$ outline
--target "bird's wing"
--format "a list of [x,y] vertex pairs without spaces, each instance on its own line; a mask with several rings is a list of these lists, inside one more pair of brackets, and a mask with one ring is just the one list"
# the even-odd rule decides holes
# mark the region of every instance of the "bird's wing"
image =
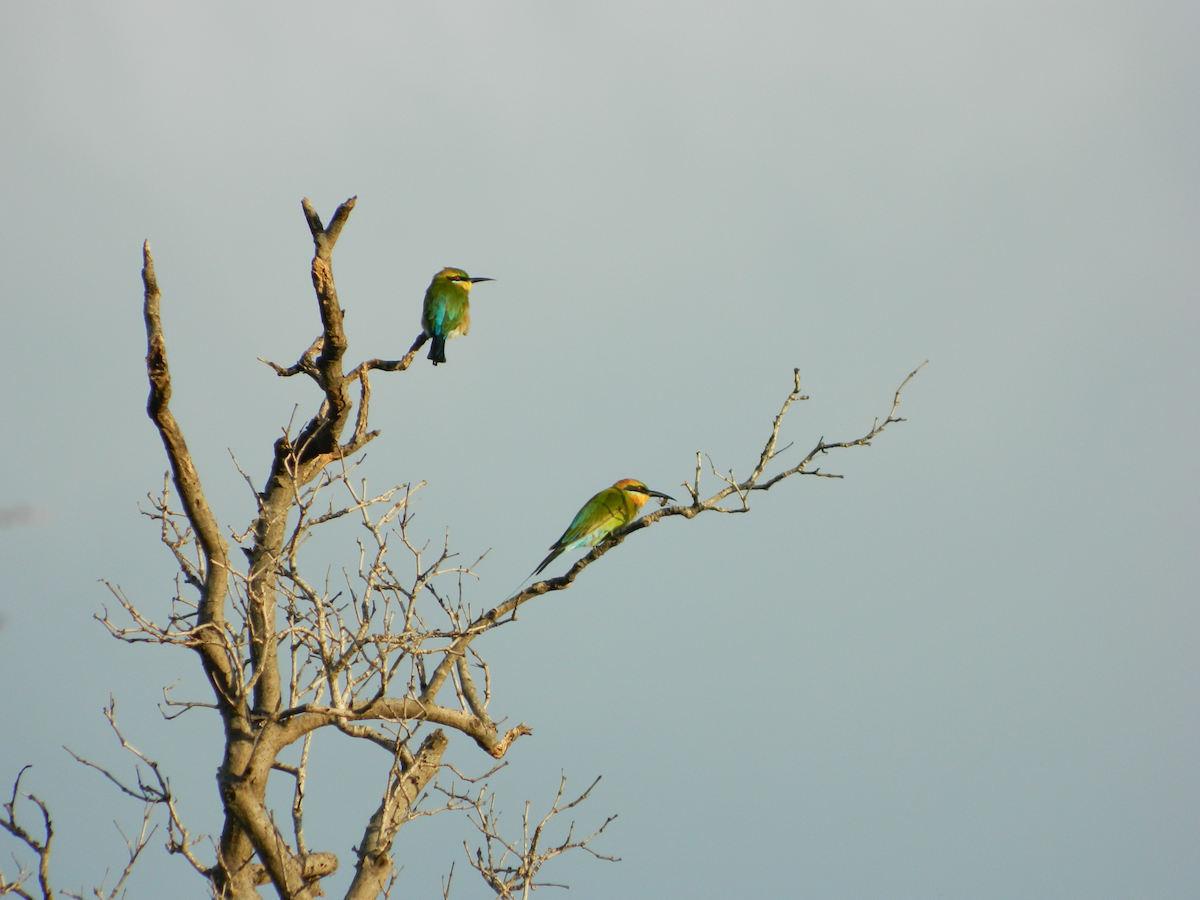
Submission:
[[585,546],[594,546],[614,531],[628,523],[630,515],[624,492],[616,488],[607,488],[594,496],[579,510],[568,528],[550,548],[550,552],[531,575],[536,576],[563,552]]
[[445,305],[441,298],[434,294],[428,292],[423,302],[422,326],[432,337],[441,334],[441,325],[445,312]]
[[554,546],[564,550],[587,546],[595,546],[613,531],[625,524],[626,518],[625,502],[623,492],[615,488],[607,488],[594,496],[581,508],[568,528]]
[[431,336],[448,336],[463,324],[467,308],[464,298],[448,292],[436,292],[426,297],[424,306],[423,325]]

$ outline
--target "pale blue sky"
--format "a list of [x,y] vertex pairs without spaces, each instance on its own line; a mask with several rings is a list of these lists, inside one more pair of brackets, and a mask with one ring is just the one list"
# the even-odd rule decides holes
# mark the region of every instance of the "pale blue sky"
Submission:
[[[579,898],[1179,898],[1200,895],[1196,422],[1200,320],[1200,9],[1193,3],[549,3],[21,3],[0,1],[0,299],[5,325],[3,509],[32,503],[43,519],[1,531],[0,780],[34,761],[26,786],[48,800],[59,822],[58,884],[77,889],[120,858],[112,820],[138,814],[59,747],[119,763],[99,711],[111,691],[133,742],[165,763],[196,831],[216,829],[217,731],[202,716],[164,724],[153,707],[164,683],[202,691],[190,656],[113,643],[92,620],[110,578],[147,610],[164,609],[172,566],[135,504],[162,481],[163,451],[146,417],[139,273],[141,240],[154,244],[179,415],[218,516],[240,527],[251,508],[228,451],[261,481],[270,442],[312,386],[275,378],[255,357],[291,362],[316,333],[301,196],[327,216],[347,196],[360,197],[334,258],[354,358],[399,356],[415,336],[422,288],[444,264],[499,279],[477,290],[470,336],[449,346],[449,365],[374,379],[372,484],[427,480],[418,525],[473,557],[490,547],[474,602],[490,603],[532,568],[589,494],[623,476],[675,494],[700,449],[745,475],[798,365],[811,400],[795,410],[785,433],[800,446],[862,434],[907,372],[928,357],[901,410],[909,418],[869,448],[828,460],[845,481],[795,480],[757,499],[751,515],[666,522],[631,541],[484,645],[498,690],[493,711],[533,726],[496,785],[515,820],[524,799],[548,804],[561,770],[577,785],[605,776],[582,820],[620,813],[600,848],[625,862],[566,861],[551,874]],[[342,886],[363,821],[386,775],[381,753],[318,740],[308,838],[342,857]],[[419,821],[398,843],[404,896],[436,896],[439,875],[457,858],[456,898],[489,896],[462,863],[463,820]],[[201,880],[156,849],[134,882],[131,896],[205,895]],[[480,771],[480,752],[459,740],[452,759]],[[349,547],[320,564],[354,564]]]

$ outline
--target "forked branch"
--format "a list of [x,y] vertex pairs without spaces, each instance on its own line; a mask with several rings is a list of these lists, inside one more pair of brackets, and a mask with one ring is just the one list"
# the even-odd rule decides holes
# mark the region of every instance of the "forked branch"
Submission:
[[[49,865],[54,832],[50,815],[46,804],[34,794],[20,792],[20,783],[26,771],[33,766],[27,765],[20,770],[14,781],[10,798],[3,806],[4,815],[0,820],[0,826],[28,847],[37,857],[37,883],[42,900],[52,900],[53,892],[50,882]],[[18,861],[18,869],[14,876],[8,878],[0,869],[0,894],[13,893],[27,900],[35,900],[35,895],[26,888],[35,873]],[[42,818],[42,837],[36,837],[19,822],[16,807],[18,797],[25,798],[37,806]]]
[[[149,824],[156,808],[161,807],[166,811],[168,831],[166,848],[169,853],[181,855],[197,873],[211,878],[212,868],[203,864],[194,854],[193,848],[203,840],[203,836],[192,838],[182,821],[168,779],[163,773],[159,764],[148,757],[126,740],[115,720],[115,700],[111,697],[103,713],[119,743],[122,750],[132,755],[142,765],[135,764],[135,783],[130,783],[116,776],[110,769],[84,758],[68,748],[64,748],[78,762],[99,772],[126,795],[143,803],[143,818],[137,839],[131,840],[122,833],[129,850],[129,860],[116,886],[102,895],[105,900],[110,900],[118,894],[142,851],[153,834]],[[141,766],[147,767],[151,777],[146,777]]]
[[564,884],[536,881],[539,871],[549,860],[572,850],[583,850],[599,860],[615,862],[620,858],[599,854],[589,846],[618,816],[611,815],[594,831],[583,837],[575,838],[576,823],[571,821],[561,841],[546,843],[546,829],[553,818],[583,803],[601,779],[597,777],[587,789],[573,801],[563,804],[566,779],[563,775],[552,806],[542,819],[535,824],[531,834],[530,803],[526,802],[522,818],[522,833],[519,839],[505,839],[500,832],[500,817],[494,806],[494,798],[481,792],[474,805],[472,821],[484,840],[483,846],[476,848],[473,857],[469,846],[464,842],[470,864],[501,900],[519,897],[528,898],[530,893],[540,887],[569,887]]

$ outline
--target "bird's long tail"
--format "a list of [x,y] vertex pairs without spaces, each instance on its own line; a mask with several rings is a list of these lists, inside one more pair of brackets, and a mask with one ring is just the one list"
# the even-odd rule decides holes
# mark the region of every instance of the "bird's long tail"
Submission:
[[432,339],[430,350],[427,358],[433,361],[434,366],[447,361],[445,354],[446,337],[434,335]]
[[517,595],[526,585],[533,578],[539,574],[555,559],[563,552],[565,548],[559,548],[551,551],[550,553],[530,575],[525,577],[521,582],[506,594],[506,598],[510,598]]
[[531,574],[529,577],[533,577],[539,574],[565,550],[561,547],[555,547]]

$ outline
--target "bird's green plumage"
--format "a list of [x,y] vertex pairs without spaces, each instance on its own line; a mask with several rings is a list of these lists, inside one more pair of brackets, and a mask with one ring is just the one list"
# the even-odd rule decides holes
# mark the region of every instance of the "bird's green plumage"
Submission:
[[581,508],[568,528],[551,549],[574,549],[584,546],[594,546],[614,531],[625,526],[636,517],[639,507],[625,490],[614,487],[610,487],[596,494]]
[[445,341],[468,334],[470,324],[469,303],[470,288],[474,282],[493,280],[489,278],[470,278],[464,270],[447,267],[439,271],[434,277],[426,291],[421,320],[422,327],[432,342],[428,358],[436,365],[445,361]]
[[672,499],[666,495],[650,490],[641,482],[634,479],[624,479],[598,493],[588,500],[578,512],[564,533],[550,548],[550,553],[532,574],[537,575],[558,556],[565,551],[585,547],[595,546],[636,519],[640,509],[650,496]]

